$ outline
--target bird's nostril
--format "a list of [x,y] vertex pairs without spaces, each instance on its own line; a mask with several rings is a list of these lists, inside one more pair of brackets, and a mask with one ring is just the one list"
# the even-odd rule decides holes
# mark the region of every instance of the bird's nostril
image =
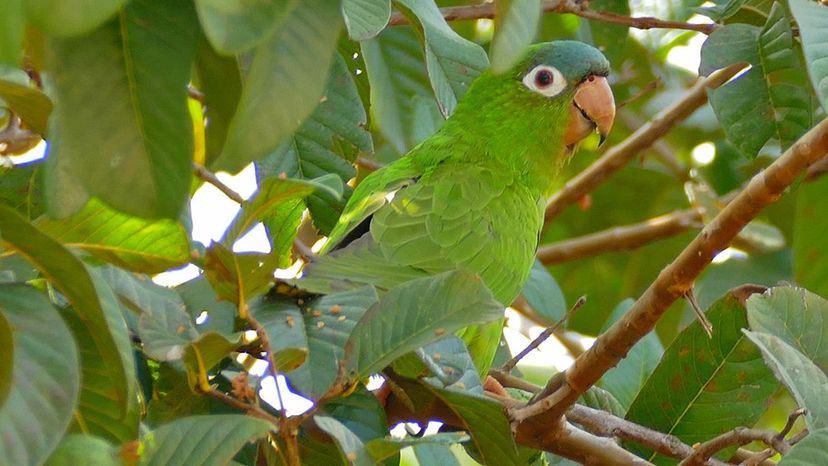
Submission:
[[588,77],[588,81],[592,82],[593,80],[594,82],[595,77],[596,76],[592,75]]

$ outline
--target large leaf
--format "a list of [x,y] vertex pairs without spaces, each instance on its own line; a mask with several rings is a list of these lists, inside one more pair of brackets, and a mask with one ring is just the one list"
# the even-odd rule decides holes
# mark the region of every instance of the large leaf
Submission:
[[141,466],[171,466],[186,465],[219,466],[228,464],[234,456],[246,443],[262,437],[276,427],[263,420],[243,415],[210,415],[183,418],[164,425],[148,433],[143,440],[147,451],[142,457]]
[[71,334],[57,311],[43,293],[25,285],[3,283],[0,287],[0,319],[6,332],[0,330],[0,353],[4,358],[2,375],[7,376],[0,384],[8,384],[5,397],[0,396],[0,464],[17,465],[41,464],[57,445],[69,425],[77,402],[80,382],[78,354]]
[[118,454],[118,449],[105,440],[95,436],[80,434],[73,434],[64,438],[58,447],[46,463],[45,466],[118,466],[123,464]]
[[143,346],[144,353],[151,358],[161,361],[169,361],[181,359],[188,344],[199,336],[189,316],[182,307],[172,306],[166,306],[143,313],[140,318],[138,330]]
[[361,439],[344,425],[333,417],[317,415],[313,419],[317,426],[329,435],[335,440],[341,451],[350,464],[357,466],[370,466],[376,464],[366,450]]
[[341,16],[336,4],[325,0],[305,0],[297,3],[285,19],[279,29],[257,48],[243,90],[238,110],[231,123],[223,153],[216,162],[216,167],[236,173],[252,161],[260,159],[276,148],[283,140],[295,131],[318,104],[328,75],[328,70],[334,54],[341,24]]
[[[323,101],[297,131],[274,151],[256,165],[258,179],[283,173],[289,177],[309,179],[335,173],[345,183],[356,174],[351,162],[356,156],[358,151],[373,152],[373,144],[370,133],[366,130],[367,116],[352,76],[343,58],[337,54],[332,65]],[[345,199],[323,192],[315,192],[308,197],[306,201],[315,225],[323,234],[327,234],[336,222],[344,206]],[[266,222],[266,226],[273,237],[273,226]]]
[[196,6],[201,23],[205,33],[215,49],[225,54],[235,54],[246,51],[262,42],[277,26],[281,18],[298,0],[266,1],[226,0],[196,0]]
[[[655,333],[651,332],[639,341],[618,364],[601,378],[600,386],[609,392],[623,406],[624,410],[628,409],[642,387],[658,364],[664,350],[658,337]],[[602,331],[606,330],[610,324],[623,317],[624,313],[632,307],[634,300],[628,299],[619,304],[616,308]]]
[[137,216],[177,218],[189,194],[193,148],[191,122],[187,106],[187,90],[196,43],[196,18],[191,3],[159,0],[138,0],[129,3],[116,19],[82,37],[54,41],[50,44],[49,65],[54,82],[59,139],[56,153],[69,161],[72,172],[88,191],[119,210]]
[[810,78],[824,109],[828,113],[828,29],[824,26],[828,20],[828,6],[807,0],[789,0],[789,6],[793,15],[797,22],[804,52],[806,65]]
[[144,313],[179,313],[185,311],[185,306],[180,296],[174,290],[155,284],[147,276],[135,274],[113,266],[107,266],[96,269],[102,278],[113,290],[124,307],[124,315],[130,330],[134,332],[138,332],[138,320]]
[[828,464],[828,428],[824,428],[815,431],[811,431],[804,439],[799,442],[787,453],[783,457],[778,464],[780,466],[810,466],[816,464]]
[[[400,27],[387,29],[376,37],[360,43],[363,58],[370,83],[370,95],[372,123],[399,154],[405,154],[417,141],[413,130],[415,103],[420,102],[433,108],[434,113],[439,113],[423,63],[423,55],[416,38],[410,29]],[[420,96],[423,100],[415,100],[414,96]],[[420,112],[428,115],[433,112]]]
[[525,54],[526,50],[536,35],[541,13],[540,0],[501,0],[496,3],[495,32],[490,49],[492,72],[497,73],[505,72],[510,68]]
[[274,365],[275,370],[281,372],[291,371],[303,364],[309,351],[307,337],[302,314],[298,306],[290,300],[262,298],[250,304],[252,313],[267,333],[273,355]]
[[786,387],[800,407],[807,409],[805,417],[806,424],[811,431],[822,428],[828,427],[828,406],[824,402],[828,397],[828,376],[817,366],[804,355],[780,338],[770,334],[744,330],[745,334],[761,351],[766,363],[773,371],[776,376]]
[[23,165],[16,165],[12,167],[0,167],[0,203],[14,208],[26,218],[30,220],[36,218],[44,212],[45,208],[43,200],[43,164],[38,163]]
[[422,37],[429,80],[441,111],[447,117],[452,114],[459,100],[465,92],[472,80],[488,67],[488,58],[482,47],[460,36],[448,25],[434,2],[427,0],[396,0],[396,2],[413,23],[418,25]]
[[[420,447],[427,446],[441,446],[446,447],[450,445],[468,441],[469,437],[464,433],[460,432],[450,432],[448,433],[441,433],[422,437],[390,438],[378,438],[365,443],[365,447],[375,461],[379,461],[383,459],[388,458],[397,453],[402,449],[408,447],[414,447],[415,451]],[[442,466],[447,466],[445,462],[424,462],[422,460],[420,464],[439,464]]]
[[47,129],[47,121],[52,109],[52,102],[42,91],[28,84],[28,76],[22,71],[11,71],[0,70],[0,99],[32,129],[38,133],[45,134]]
[[822,233],[828,229],[828,217],[822,214],[828,207],[828,177],[822,177],[811,182],[803,183],[799,188],[796,200],[796,212],[794,218],[793,242],[794,270],[797,282],[803,286],[823,296],[828,296],[828,237]]
[[376,292],[372,287],[364,287],[354,290],[329,294],[305,303],[304,314],[304,330],[307,336],[309,350],[304,364],[289,374],[289,379],[294,388],[307,396],[318,398],[326,392],[336,380],[340,364],[344,357],[344,347],[355,325],[365,313],[378,299]]
[[108,207],[96,199],[92,199],[80,212],[64,219],[54,219],[42,217],[35,222],[40,229],[68,247],[78,248],[91,254],[102,260],[132,271],[148,273],[156,273],[185,264],[189,259],[189,235],[180,222],[170,219],[149,220],[131,216]]
[[242,307],[246,301],[259,294],[264,293],[273,280],[273,271],[275,263],[275,256],[255,253],[235,253],[220,244],[213,244],[207,251],[204,268],[206,276],[219,298]]
[[[714,437],[720,433],[739,426],[753,425],[766,408],[766,400],[777,388],[772,375],[762,362],[760,352],[742,335],[742,329],[748,325],[744,305],[736,295],[728,293],[705,313],[713,325],[714,337],[709,339],[697,320],[691,323],[672,343],[628,410],[627,419],[654,429],[677,436],[690,445]],[[664,458],[656,458],[652,450],[636,449],[659,464],[667,462]]]
[[185,347],[182,359],[187,370],[188,381],[191,387],[197,387],[203,392],[208,391],[210,387],[207,372],[237,348],[241,342],[241,334],[230,337],[211,331],[200,336]]
[[828,301],[805,289],[790,287],[775,287],[762,294],[754,294],[747,301],[748,318],[751,330],[776,336],[807,357],[824,372],[828,373],[828,348],[821,343],[828,333]]
[[131,381],[135,368],[128,334],[116,297],[109,287],[86,268],[82,262],[59,244],[35,228],[5,206],[0,206],[0,237],[4,243],[27,257],[63,294],[72,303],[72,308],[64,313],[80,347],[83,378],[80,404],[75,414],[76,421],[91,433],[123,441],[135,434],[137,419],[133,417],[136,402],[134,385]]
[[754,157],[770,138],[778,138],[784,150],[811,127],[812,119],[811,98],[804,86],[804,76],[791,70],[798,70],[799,65],[788,20],[782,6],[776,3],[772,9],[763,28],[742,24],[734,24],[723,26],[710,35],[703,47],[700,74],[707,76],[715,70],[737,62],[746,62],[752,65],[751,69],[729,83],[717,89],[708,91],[710,102],[729,140],[746,156]]
[[438,464],[444,466],[460,466],[459,461],[449,447],[445,445],[426,443],[424,444],[416,445],[413,449],[419,464],[423,465]]
[[91,31],[116,13],[120,8],[126,4],[128,0],[25,0],[26,14],[28,20],[48,33],[59,36],[79,35]]
[[242,90],[242,79],[239,61],[236,57],[224,56],[215,51],[202,33],[199,37],[195,59],[195,80],[199,90],[204,94],[204,117],[209,123],[205,129],[205,160],[200,162],[204,165],[212,168],[212,164],[220,155],[223,149],[230,123],[238,105]]
[[237,312],[236,305],[219,300],[205,276],[201,275],[197,278],[184,283],[175,288],[183,300],[187,311],[194,320],[202,317],[207,320],[196,326],[201,331],[213,330],[221,333],[229,333],[233,331],[235,318]]
[[502,317],[503,308],[477,276],[465,271],[452,271],[407,282],[393,288],[361,318],[351,335],[346,346],[347,362],[351,378],[365,377],[382,369],[398,357],[438,339],[448,333],[472,324],[488,322]]
[[342,11],[345,24],[351,39],[360,41],[374,37],[386,26],[390,18],[391,12],[391,0],[342,0]]
[[557,282],[554,278],[540,261],[535,261],[522,291],[523,296],[532,308],[532,309],[551,322],[559,321],[566,313],[566,303],[562,292]]

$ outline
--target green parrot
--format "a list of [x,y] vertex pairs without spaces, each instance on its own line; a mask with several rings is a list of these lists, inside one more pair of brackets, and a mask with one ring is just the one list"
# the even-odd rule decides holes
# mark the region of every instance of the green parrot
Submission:
[[[610,71],[608,60],[595,47],[576,41],[557,41],[533,45],[522,60],[506,73],[494,74],[488,71],[477,77],[442,128],[395,162],[370,174],[356,188],[320,255],[309,264],[297,284],[308,291],[323,292],[368,284],[387,289],[414,278],[461,268],[479,275],[497,300],[507,307],[519,295],[532,267],[543,222],[545,203],[555,186],[562,167],[576,143],[597,129],[603,139],[612,126],[616,107],[606,77]],[[479,369],[485,371],[491,363],[502,329],[502,321],[467,328],[461,335]]]

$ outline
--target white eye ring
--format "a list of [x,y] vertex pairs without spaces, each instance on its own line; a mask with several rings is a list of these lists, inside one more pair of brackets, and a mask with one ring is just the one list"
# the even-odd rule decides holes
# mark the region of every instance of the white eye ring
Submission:
[[531,90],[547,97],[552,97],[557,95],[563,91],[567,85],[566,80],[558,69],[554,67],[546,65],[538,65],[525,75],[522,81],[525,86]]

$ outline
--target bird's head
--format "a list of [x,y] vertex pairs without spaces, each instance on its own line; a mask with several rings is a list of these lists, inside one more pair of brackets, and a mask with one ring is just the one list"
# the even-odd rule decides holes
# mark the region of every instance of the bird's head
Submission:
[[526,131],[532,135],[531,127],[551,137],[550,129],[554,129],[554,133],[567,147],[571,147],[596,130],[600,133],[602,143],[612,126],[615,115],[615,105],[613,95],[607,80],[610,69],[609,63],[602,53],[592,46],[579,41],[554,41],[532,45],[522,59],[508,71],[496,75],[488,71],[479,77],[472,85],[464,99],[469,101],[469,107],[462,109],[481,115],[497,115],[497,124],[501,131]]

